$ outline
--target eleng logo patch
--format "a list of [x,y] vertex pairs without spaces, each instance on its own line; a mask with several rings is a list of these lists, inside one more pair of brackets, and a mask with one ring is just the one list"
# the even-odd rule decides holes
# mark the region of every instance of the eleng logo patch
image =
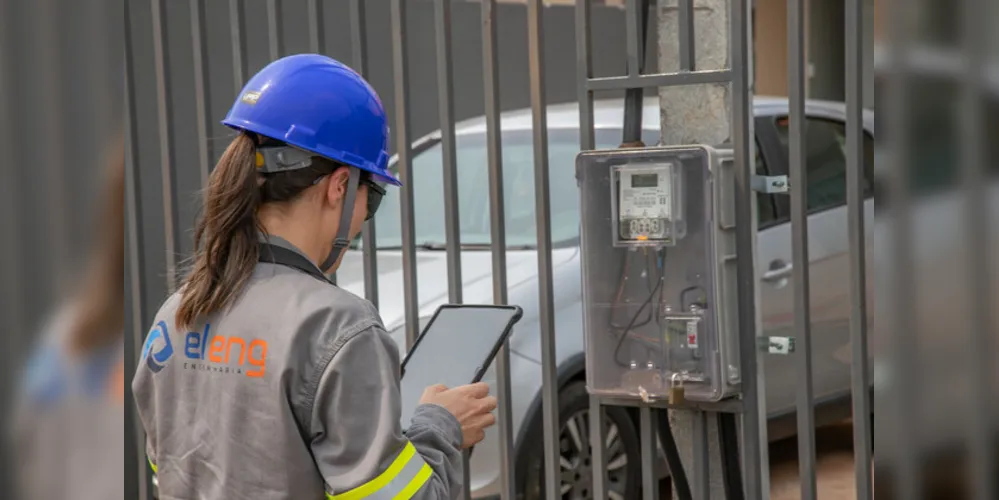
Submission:
[[142,357],[151,371],[155,373],[162,370],[166,363],[173,354],[173,348],[166,323],[160,320],[153,328],[147,337],[143,348]]
[[[219,373],[245,375],[252,378],[263,377],[266,371],[267,341],[260,339],[247,339],[237,336],[228,336],[217,333],[211,334],[211,323],[206,323],[202,332],[188,332],[184,338],[183,355],[186,359],[182,368]],[[161,371],[174,352],[167,325],[164,321],[159,321],[151,331],[145,341],[142,356],[150,370],[155,373]]]
[[188,361],[184,363],[184,369],[190,369],[211,371],[222,373],[244,374],[248,377],[263,377],[266,369],[266,360],[268,344],[265,340],[257,339],[250,340],[237,336],[227,336],[216,333],[210,337],[211,324],[206,323],[203,332],[188,332],[185,337],[184,354]]

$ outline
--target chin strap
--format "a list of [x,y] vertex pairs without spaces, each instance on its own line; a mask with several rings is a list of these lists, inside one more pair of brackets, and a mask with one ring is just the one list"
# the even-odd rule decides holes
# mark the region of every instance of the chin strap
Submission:
[[350,172],[347,189],[344,201],[339,227],[330,252],[319,268],[325,273],[329,271],[348,247],[350,242],[349,235],[355,201],[360,179],[361,171],[356,168],[349,168]]

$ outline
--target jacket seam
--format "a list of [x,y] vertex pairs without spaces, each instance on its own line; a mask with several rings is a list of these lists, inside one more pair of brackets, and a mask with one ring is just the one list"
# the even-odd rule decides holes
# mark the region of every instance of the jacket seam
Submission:
[[372,319],[368,319],[357,324],[354,328],[347,330],[347,332],[339,336],[327,353],[321,358],[312,376],[306,389],[304,411],[309,434],[312,432],[311,423],[316,394],[323,375],[326,371],[332,359],[342,348],[345,344],[366,330],[376,325],[376,321]]

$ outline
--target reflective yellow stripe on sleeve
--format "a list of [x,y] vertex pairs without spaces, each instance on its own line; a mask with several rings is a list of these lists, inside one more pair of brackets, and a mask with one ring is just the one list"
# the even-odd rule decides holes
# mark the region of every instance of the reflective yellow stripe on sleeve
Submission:
[[425,484],[432,474],[430,467],[417,452],[412,443],[407,442],[406,446],[393,461],[386,470],[370,481],[343,493],[326,495],[327,500],[409,500]]
[[393,497],[393,500],[410,500],[415,494],[429,479],[432,474],[432,470],[429,465],[424,463],[420,470],[412,481],[403,488],[403,490]]
[[156,474],[158,473],[158,470],[156,465],[152,462],[150,458],[147,457],[147,460],[153,473]]

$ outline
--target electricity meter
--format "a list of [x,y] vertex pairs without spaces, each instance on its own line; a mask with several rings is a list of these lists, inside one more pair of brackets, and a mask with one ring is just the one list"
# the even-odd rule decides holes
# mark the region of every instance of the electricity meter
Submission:
[[576,156],[576,175],[579,187],[581,223],[580,242],[587,390],[595,396],[640,399],[644,401],[717,401],[739,393],[739,375],[737,307],[734,224],[734,168],[725,151],[702,145],[587,151]]
[[616,203],[617,225],[615,246],[673,246],[679,238],[683,237],[682,213],[683,209],[681,171],[673,162],[649,163],[627,164],[614,167],[613,172],[614,177],[612,203]]

